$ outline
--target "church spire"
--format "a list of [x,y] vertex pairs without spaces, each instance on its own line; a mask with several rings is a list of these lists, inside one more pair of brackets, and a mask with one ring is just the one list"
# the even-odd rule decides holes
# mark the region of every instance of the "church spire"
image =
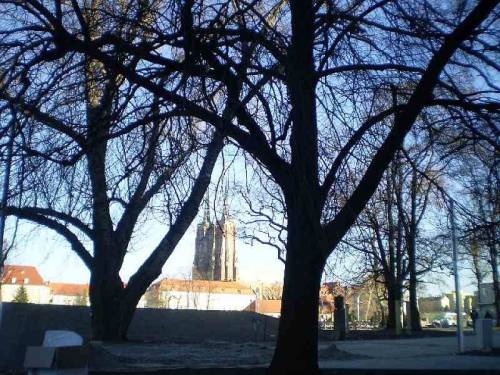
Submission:
[[209,196],[209,192],[208,189],[204,200],[204,210],[203,223],[210,223],[210,207]]

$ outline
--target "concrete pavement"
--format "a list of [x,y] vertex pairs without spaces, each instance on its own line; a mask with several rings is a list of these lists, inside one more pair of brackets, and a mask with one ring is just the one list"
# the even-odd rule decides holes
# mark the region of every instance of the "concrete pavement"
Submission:
[[[500,356],[457,355],[457,341],[455,337],[435,337],[429,338],[371,340],[357,340],[338,342],[319,342],[320,364],[321,369],[352,370],[435,370],[488,370],[500,373]],[[155,343],[146,344],[142,343],[104,344],[96,351],[95,362],[91,367],[95,370],[113,371],[148,371],[186,368],[245,368],[268,367],[274,350],[274,342],[246,343],[213,342],[195,344]],[[475,349],[475,336],[465,336],[465,346],[468,351]],[[500,349],[500,331],[494,335],[494,345]]]
[[[396,369],[433,370],[454,369],[459,370],[474,369],[495,370],[500,371],[500,357],[496,356],[462,355],[457,354],[458,346],[456,337],[442,337],[436,338],[399,339],[395,340],[368,340],[344,341],[335,343],[338,349],[365,358],[358,358],[350,360],[332,360],[325,358],[320,360],[320,368],[355,369]],[[476,350],[476,336],[464,336],[465,351]],[[494,347],[500,348],[500,332],[495,332],[494,337]]]

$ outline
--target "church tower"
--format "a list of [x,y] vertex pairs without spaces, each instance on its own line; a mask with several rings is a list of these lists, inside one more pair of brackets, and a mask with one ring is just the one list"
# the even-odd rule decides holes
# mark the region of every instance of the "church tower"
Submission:
[[195,244],[195,255],[192,276],[193,279],[208,280],[213,280],[213,271],[212,267],[213,263],[214,237],[214,227],[210,218],[208,195],[204,203],[204,213],[202,222],[198,224],[197,228]]
[[203,221],[197,225],[195,256],[193,267],[193,279],[203,280],[234,281],[238,281],[237,264],[236,239],[236,226],[229,214],[229,210],[227,204],[227,191],[225,192],[223,216],[221,220],[213,223],[210,218],[209,205],[208,196],[205,202]]

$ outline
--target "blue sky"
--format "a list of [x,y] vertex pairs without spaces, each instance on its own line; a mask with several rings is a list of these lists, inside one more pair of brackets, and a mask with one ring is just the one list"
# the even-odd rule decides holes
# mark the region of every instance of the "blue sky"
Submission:
[[[35,265],[45,280],[53,282],[88,283],[90,274],[78,257],[74,255],[66,241],[53,231],[25,222],[20,223],[16,244],[16,249],[8,260],[9,264]],[[277,257],[277,252],[275,248],[259,244],[255,241],[253,247],[239,238],[237,242],[238,262],[240,279],[247,282],[251,281],[282,282],[284,265]],[[157,244],[169,228],[156,220],[151,219],[141,225],[133,239],[120,274],[123,280],[127,281]],[[189,278],[193,262],[195,247],[196,226],[201,220],[203,210],[201,206],[198,216],[194,221],[163,268],[162,277]],[[440,275],[431,272],[432,283],[426,284],[424,295],[437,295],[454,289],[452,276]],[[227,176],[232,183],[238,184],[243,176],[242,160],[237,160],[231,169],[240,171],[238,173],[232,172]],[[236,193],[229,197],[230,209],[237,217],[243,211],[241,199]],[[472,292],[475,288],[470,272],[462,271],[462,289]],[[211,187],[210,198],[220,203],[221,191],[218,197]],[[218,177],[223,166],[219,164],[214,172],[213,181]],[[234,157],[233,150],[225,151],[226,162]],[[12,228],[14,220],[11,216],[8,220],[8,227]],[[10,231],[6,232],[6,241],[10,242]],[[242,233],[241,223],[236,231]],[[215,217],[213,211],[210,216]]]
[[[44,280],[56,282],[87,283],[90,275],[86,268],[76,255],[74,255],[63,238],[48,230],[25,222],[20,225],[16,248],[7,262],[13,264],[33,265],[38,268]],[[283,263],[277,259],[276,250],[270,247],[261,245],[249,245],[238,239],[237,246],[240,277],[243,281],[250,281],[259,280],[269,282],[277,281],[282,282],[283,274]],[[200,221],[198,217],[188,230],[167,262],[163,269],[163,276],[184,278],[188,276],[192,266],[194,255],[196,224]],[[122,279],[127,280],[135,271],[142,262],[159,239],[159,235],[165,231],[159,224],[153,224],[148,230],[143,232],[134,242],[131,252],[126,257],[121,273]]]
[[[89,272],[77,256],[73,254],[65,240],[49,230],[34,226],[28,223],[22,223],[20,227],[16,248],[9,259],[8,263],[14,264],[33,265],[37,267],[45,281],[77,283],[87,283],[89,278]],[[277,258],[276,249],[262,245],[255,245],[251,246],[238,239],[237,244],[240,277],[242,281],[248,281],[282,282],[284,265]],[[194,256],[196,225],[199,221],[199,216],[188,230],[171,256],[164,267],[162,277],[172,277],[185,278],[189,276]],[[140,244],[136,241],[131,252],[127,256],[121,272],[122,279],[126,281],[134,272],[147,255],[152,246],[156,243],[157,238],[162,231],[159,225],[152,225],[148,231],[141,233]],[[436,295],[454,289],[452,277],[442,276],[439,283],[427,284],[425,292],[426,295]],[[470,292],[474,290],[473,281],[467,272],[461,271],[462,289]]]

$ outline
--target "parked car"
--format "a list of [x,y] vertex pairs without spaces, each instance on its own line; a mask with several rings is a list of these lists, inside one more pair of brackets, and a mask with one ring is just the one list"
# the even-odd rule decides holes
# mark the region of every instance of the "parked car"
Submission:
[[431,322],[430,326],[434,328],[441,328],[442,324],[441,326],[441,321],[440,319],[436,319]]
[[435,328],[448,328],[452,326],[456,326],[457,324],[457,317],[456,313],[449,312],[445,312],[442,317],[437,318],[432,321],[431,326]]

